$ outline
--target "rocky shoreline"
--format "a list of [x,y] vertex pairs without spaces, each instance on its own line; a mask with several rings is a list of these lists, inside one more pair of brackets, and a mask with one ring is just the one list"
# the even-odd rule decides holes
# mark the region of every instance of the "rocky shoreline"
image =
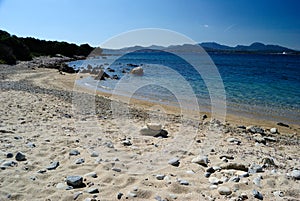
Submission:
[[[92,114],[88,108],[74,109],[74,90],[60,85],[67,79],[74,80],[74,76],[57,72],[64,61],[57,58],[55,62],[42,58],[29,62],[22,62],[14,66],[0,65],[1,114],[0,127],[0,200],[197,200],[300,200],[300,156],[299,151],[300,139],[297,127],[286,129],[285,124],[267,128],[259,126],[229,124],[207,118],[203,120],[184,119],[179,115],[167,114],[164,122],[148,123],[149,111],[131,106],[124,106],[129,108],[127,119],[116,118],[111,107],[112,103],[123,105],[119,101],[82,92],[75,92],[76,97],[84,97],[77,103],[84,105],[89,98],[95,100],[95,110]],[[58,86],[48,80],[62,81]],[[184,129],[179,128],[184,125]]]

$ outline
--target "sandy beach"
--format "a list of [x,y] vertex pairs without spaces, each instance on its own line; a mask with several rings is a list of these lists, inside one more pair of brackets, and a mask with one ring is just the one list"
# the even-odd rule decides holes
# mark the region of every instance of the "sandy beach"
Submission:
[[[182,118],[179,109],[169,106],[154,107],[155,104],[144,101],[132,99],[129,105],[122,103],[122,97],[111,99],[109,94],[91,91],[74,86],[75,79],[80,79],[77,74],[59,73],[57,69],[38,68],[38,63],[30,62],[22,62],[14,66],[0,65],[0,104],[0,200],[143,200],[254,200],[300,200],[300,125],[279,126],[276,122],[253,119],[228,114],[224,123],[210,118],[210,114],[205,114],[208,118],[195,119],[193,112],[189,118]],[[119,109],[129,109],[124,117]],[[162,108],[165,113],[160,113]]]

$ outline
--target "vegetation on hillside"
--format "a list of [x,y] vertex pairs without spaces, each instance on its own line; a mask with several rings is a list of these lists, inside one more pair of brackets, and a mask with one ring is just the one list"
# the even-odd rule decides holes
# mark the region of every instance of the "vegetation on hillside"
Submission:
[[0,30],[0,63],[11,64],[15,64],[17,60],[25,61],[30,60],[35,56],[43,56],[41,55],[50,56],[54,56],[58,54],[63,55],[68,57],[83,56],[88,56],[94,48],[87,44],[83,44],[79,46],[75,44],[65,42],[51,41],[41,40],[30,37],[24,38],[20,38],[14,35],[10,35],[8,32]]

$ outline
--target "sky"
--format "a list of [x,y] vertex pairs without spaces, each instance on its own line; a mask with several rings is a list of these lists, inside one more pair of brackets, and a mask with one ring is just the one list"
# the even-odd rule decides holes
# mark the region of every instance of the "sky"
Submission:
[[78,44],[88,43],[93,46],[99,46],[105,41],[115,36],[134,29],[153,28],[167,29],[184,35],[197,42],[209,42],[213,41],[221,44],[233,46],[240,44],[245,45],[249,45],[254,42],[261,42],[267,44],[273,44],[280,45],[295,49],[300,50],[300,0],[84,0],[0,0],[0,29],[7,31],[12,34],[24,37],[35,37],[40,39],[64,41],[70,42]]

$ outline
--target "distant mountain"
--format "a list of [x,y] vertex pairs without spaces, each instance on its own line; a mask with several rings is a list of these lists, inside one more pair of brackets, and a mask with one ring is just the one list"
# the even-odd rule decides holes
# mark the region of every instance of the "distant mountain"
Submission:
[[216,52],[223,53],[243,53],[247,54],[247,53],[251,54],[255,53],[270,54],[280,54],[284,53],[289,54],[300,54],[300,52],[298,51],[277,45],[266,45],[262,43],[256,42],[248,46],[244,45],[238,45],[234,47],[219,44],[215,42],[204,42],[197,45],[193,44],[173,45],[166,47],[154,45],[146,47],[138,46],[128,47],[116,50],[104,49],[104,53],[115,53],[134,52],[138,51],[139,52],[150,52],[159,51],[182,52],[197,52],[201,51],[198,46],[199,45],[207,52],[212,53]]
[[221,51],[237,53],[241,52],[248,53],[284,53],[282,52],[289,53],[296,53],[297,51],[284,47],[277,45],[266,45],[262,43],[256,42],[248,46],[242,45],[238,45],[234,47],[227,46],[218,44],[219,43],[211,42],[208,42],[204,43],[200,43],[199,45],[204,49],[209,52],[214,51]]

